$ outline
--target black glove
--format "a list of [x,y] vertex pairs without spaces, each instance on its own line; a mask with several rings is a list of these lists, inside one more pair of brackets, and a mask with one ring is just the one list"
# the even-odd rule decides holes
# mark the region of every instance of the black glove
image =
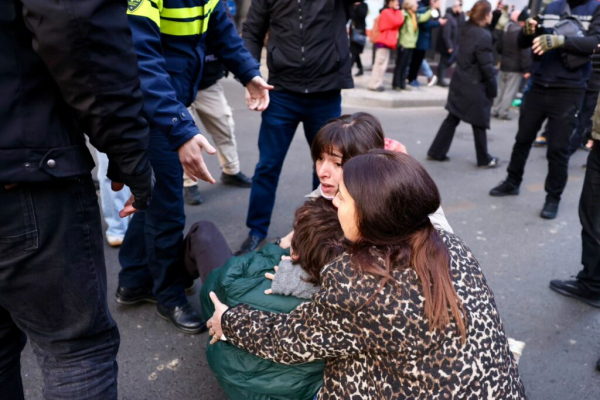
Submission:
[[111,181],[124,183],[130,190],[135,200],[133,204],[133,207],[138,210],[143,210],[147,209],[151,201],[155,180],[154,172],[149,162],[147,164],[145,169],[141,173],[134,175],[130,175],[120,172],[114,162],[109,162],[109,166],[107,172],[107,176]]

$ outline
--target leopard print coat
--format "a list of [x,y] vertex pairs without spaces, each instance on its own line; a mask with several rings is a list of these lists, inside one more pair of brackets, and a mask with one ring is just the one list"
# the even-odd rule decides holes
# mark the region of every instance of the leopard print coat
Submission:
[[451,254],[451,273],[455,288],[464,306],[468,320],[467,341],[463,343],[454,323],[443,330],[429,332],[419,280],[413,269],[394,271],[393,276],[401,285],[386,285],[367,306],[361,307],[377,290],[379,278],[360,273],[352,267],[347,253],[322,269],[322,290],[308,303],[302,304],[288,315],[256,311],[244,304],[231,308],[222,315],[223,333],[231,343],[260,357],[284,364],[304,363],[325,358],[324,385],[317,399],[487,399],[526,399],[524,388],[508,344],[494,298],[478,263],[467,246],[455,235],[439,231]]

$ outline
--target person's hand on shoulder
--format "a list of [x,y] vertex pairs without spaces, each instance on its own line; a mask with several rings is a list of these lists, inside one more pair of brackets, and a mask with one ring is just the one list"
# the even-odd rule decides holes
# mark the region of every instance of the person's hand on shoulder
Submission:
[[246,86],[246,93],[245,95],[246,103],[249,109],[255,111],[264,111],[268,107],[270,99],[269,96],[269,91],[274,89],[274,87],[270,85],[260,76],[255,76]]
[[387,150],[405,154],[408,154],[406,147],[403,144],[398,141],[392,139],[386,138],[384,140],[384,150]]

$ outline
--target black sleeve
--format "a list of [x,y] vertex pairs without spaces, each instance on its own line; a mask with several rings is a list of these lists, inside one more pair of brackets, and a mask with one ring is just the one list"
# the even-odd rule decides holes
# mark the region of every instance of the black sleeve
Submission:
[[532,64],[533,58],[532,50],[528,48],[524,49],[521,49],[521,66],[524,73],[527,73],[531,71]]
[[564,50],[574,54],[587,55],[591,55],[600,43],[600,7],[596,7],[591,21],[585,37],[565,37]]
[[133,48],[131,33],[126,14],[126,2],[119,0],[20,0],[23,5],[23,16],[28,29],[32,32],[34,50],[44,62],[66,101],[73,110],[81,126],[97,149],[107,154],[111,164],[111,179],[125,182],[135,195],[143,196],[152,173],[146,152],[149,140],[148,125],[142,115],[143,101],[138,74],[137,58]]
[[448,21],[445,25],[441,27],[441,33],[440,31],[441,38],[443,41],[446,50],[453,49],[454,49],[452,26],[452,25],[450,21]]
[[491,36],[489,34],[480,39],[475,49],[475,55],[482,75],[483,81],[486,86],[486,93],[489,99],[495,98],[497,94],[497,85],[495,77],[494,68],[493,52]]
[[242,30],[242,37],[244,40],[245,46],[259,63],[260,62],[262,49],[267,32],[269,28],[269,8],[267,0],[252,0],[246,21],[244,22]]

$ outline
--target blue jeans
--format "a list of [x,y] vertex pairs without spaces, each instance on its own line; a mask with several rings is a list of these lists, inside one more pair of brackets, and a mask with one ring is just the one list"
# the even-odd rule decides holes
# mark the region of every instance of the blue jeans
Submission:
[[111,182],[106,175],[108,167],[108,157],[103,153],[96,151],[98,162],[98,178],[100,189],[101,204],[103,217],[107,225],[106,235],[124,237],[129,222],[129,218],[119,218],[119,211],[123,208],[126,201],[130,198],[131,194],[129,188],[125,186],[123,189],[117,192],[113,191],[111,187]]
[[151,287],[159,303],[168,308],[187,304],[183,283],[183,232],[185,224],[185,218],[183,198],[183,172],[177,152],[171,151],[165,136],[157,130],[150,130],[149,158],[155,174],[156,182],[151,202],[147,210],[138,212],[132,217],[119,253],[119,260],[122,268],[119,274],[119,286],[130,288]]
[[[275,92],[271,92],[269,108],[262,113],[262,121],[259,136],[259,161],[254,172],[247,219],[247,225],[250,230],[250,234],[265,238],[267,234],[275,201],[277,187],[283,163],[299,123],[303,123],[306,139],[310,147],[317,133],[326,122],[341,115],[341,95],[337,92],[320,96]],[[320,184],[317,176],[313,173],[313,190]]]
[[43,395],[45,399],[75,400],[80,399],[117,399],[117,369],[116,357],[120,341],[118,329],[107,308],[106,291],[106,275],[102,234],[98,202],[91,176],[34,184],[21,184],[9,190],[0,184],[0,312],[0,400],[20,400],[24,398],[20,374],[20,354],[28,336],[42,371],[44,382]]
[[423,59],[420,69],[428,79],[432,78],[434,74],[426,59]]

